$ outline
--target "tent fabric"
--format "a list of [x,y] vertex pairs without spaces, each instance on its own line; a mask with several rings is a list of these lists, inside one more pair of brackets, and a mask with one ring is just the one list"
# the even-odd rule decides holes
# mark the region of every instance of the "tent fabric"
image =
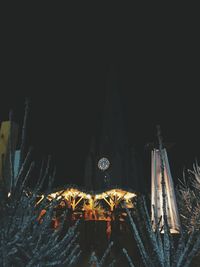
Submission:
[[[162,188],[161,161],[161,157],[160,152],[157,148],[152,151],[152,163],[151,186],[151,196],[152,218],[153,223],[154,221],[154,225],[155,227],[155,222],[160,220],[161,216],[162,216],[161,224],[163,225],[163,205]],[[163,158],[164,162],[164,176],[166,192],[166,200],[167,216],[168,222],[171,232],[179,232],[180,230],[180,221],[177,204],[174,187],[173,181],[170,169],[167,153],[166,149],[163,149],[161,153],[162,153]],[[153,205],[155,208],[153,210]],[[154,211],[154,210],[156,211],[156,215]]]

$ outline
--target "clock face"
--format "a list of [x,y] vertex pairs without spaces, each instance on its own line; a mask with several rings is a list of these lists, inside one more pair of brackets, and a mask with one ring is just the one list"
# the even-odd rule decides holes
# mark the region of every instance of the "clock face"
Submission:
[[103,171],[107,170],[109,168],[110,164],[109,160],[106,158],[105,157],[101,158],[98,162],[98,168]]

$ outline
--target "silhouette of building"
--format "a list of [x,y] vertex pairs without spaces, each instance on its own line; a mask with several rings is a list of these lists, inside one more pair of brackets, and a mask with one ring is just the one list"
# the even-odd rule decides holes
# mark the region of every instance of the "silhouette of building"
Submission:
[[120,94],[122,89],[119,85],[116,67],[111,65],[108,74],[106,89],[105,104],[103,108],[102,120],[96,137],[92,138],[90,149],[87,157],[85,169],[85,185],[88,190],[99,191],[106,190],[109,188],[122,188],[136,192],[142,192],[142,183],[143,178],[140,166],[141,166],[140,158],[138,157],[135,148],[129,145],[126,127],[123,117],[123,104],[121,100],[122,98]]

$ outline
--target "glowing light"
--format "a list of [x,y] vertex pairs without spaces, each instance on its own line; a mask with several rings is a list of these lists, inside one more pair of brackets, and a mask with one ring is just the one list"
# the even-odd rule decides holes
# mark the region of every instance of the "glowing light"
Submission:
[[[104,215],[102,215],[103,211],[106,212],[106,211],[109,206],[109,210],[112,211],[120,205],[124,208],[124,207],[129,208],[133,208],[133,204],[132,200],[136,195],[135,193],[127,191],[120,189],[113,189],[97,194],[89,194],[79,190],[75,188],[68,188],[68,189],[61,191],[55,192],[49,195],[48,198],[50,201],[55,198],[59,200],[59,199],[63,198],[66,200],[66,204],[67,206],[72,208],[72,210],[76,210],[78,206],[80,208],[79,209],[84,211],[87,212],[87,218],[96,218],[98,217],[98,221],[99,220],[103,219]],[[102,207],[104,206],[105,208]],[[97,215],[98,212],[98,216]]]
[[107,170],[109,168],[110,164],[109,160],[106,158],[105,157],[101,158],[98,162],[98,168],[103,171]]
[[[152,167],[151,190],[151,197],[152,215],[153,227],[156,228],[160,217],[161,219],[161,223],[159,228],[162,228],[162,225],[164,225],[163,204],[162,180],[161,159],[160,151],[155,149],[152,152]],[[164,175],[166,195],[165,202],[166,200],[166,209],[168,224],[171,232],[176,233],[180,232],[180,221],[176,199],[175,191],[172,178],[166,148],[161,151],[163,157],[164,165]]]
[[37,205],[42,202],[43,198],[44,200],[44,195],[41,195],[39,200],[37,201],[36,205]]

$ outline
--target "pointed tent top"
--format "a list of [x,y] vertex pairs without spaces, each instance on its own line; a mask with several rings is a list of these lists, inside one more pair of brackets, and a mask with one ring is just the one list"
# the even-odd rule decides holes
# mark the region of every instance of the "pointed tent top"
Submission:
[[159,149],[163,149],[165,148],[169,150],[170,149],[174,147],[175,145],[175,143],[173,142],[163,142],[163,138],[161,133],[161,129],[160,125],[157,125],[156,129],[157,129],[156,137],[153,142],[148,142],[145,146],[145,147],[147,150],[151,149],[149,150]]
[[[145,149],[150,150],[157,149],[159,148],[158,141],[157,143],[155,142],[149,142],[145,144]],[[163,145],[165,149],[169,150],[173,148],[176,144],[175,142],[164,142]]]

